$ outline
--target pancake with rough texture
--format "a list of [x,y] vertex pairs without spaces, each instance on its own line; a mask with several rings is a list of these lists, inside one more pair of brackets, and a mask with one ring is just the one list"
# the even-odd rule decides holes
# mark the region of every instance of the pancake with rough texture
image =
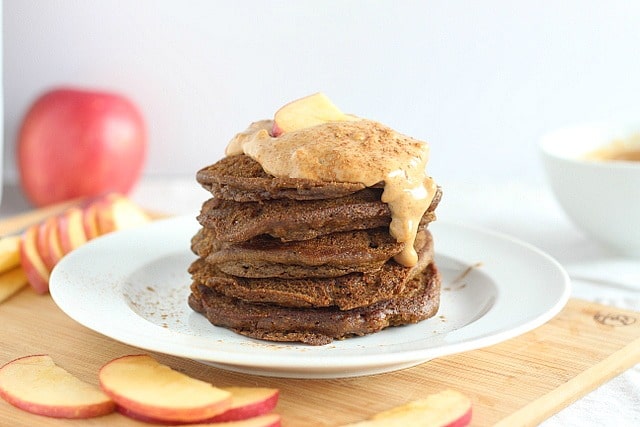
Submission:
[[[301,277],[335,277],[354,272],[374,272],[403,249],[404,244],[398,242],[391,236],[386,228],[342,232],[323,235],[311,240],[284,242],[264,234],[245,242],[233,243],[216,240],[211,230],[203,228],[192,239],[192,251],[200,257],[205,258],[207,263],[215,265],[222,271],[230,275],[253,278],[266,277],[294,278]],[[415,249],[420,250],[425,239],[417,238]]]
[[328,182],[297,178],[288,178],[274,177],[266,173],[258,162],[245,155],[237,155],[223,158],[219,161],[198,171],[196,177],[197,182],[215,197],[239,202],[258,201],[277,199],[311,200],[341,197],[366,188],[362,183]]
[[[370,229],[380,227],[388,227],[391,221],[391,212],[387,204],[380,200],[382,189],[368,188],[347,196],[331,199],[302,201],[282,199],[265,203],[253,202],[241,203],[215,198],[210,199],[204,203],[197,218],[201,226],[213,230],[215,239],[230,242],[244,242],[256,236],[264,234],[286,241],[311,239],[321,235],[344,231]],[[441,198],[441,192],[439,188],[430,206],[421,219],[421,226],[435,220],[435,210]]]
[[368,305],[391,298],[403,292],[407,283],[411,280],[433,261],[433,242],[429,233],[421,233],[425,241],[419,253],[418,263],[413,267],[404,267],[392,260],[384,264],[379,271],[372,273],[352,273],[338,277],[283,279],[279,278],[246,278],[229,275],[202,259],[195,260],[189,268],[193,280],[192,289],[200,285],[207,286],[219,294],[254,303],[267,303],[290,307],[326,307],[335,306],[342,310],[347,310]]
[[437,269],[433,262],[412,280],[408,282],[404,292],[391,299],[351,310],[341,310],[336,307],[316,308],[291,308],[271,304],[251,303],[223,295],[204,285],[193,286],[188,302],[193,310],[202,314],[214,325],[224,327],[246,336],[270,341],[291,342],[301,342],[313,345],[325,345],[336,339],[342,339],[353,336],[360,336],[377,332],[387,327],[415,323],[433,316],[439,308],[440,278]]

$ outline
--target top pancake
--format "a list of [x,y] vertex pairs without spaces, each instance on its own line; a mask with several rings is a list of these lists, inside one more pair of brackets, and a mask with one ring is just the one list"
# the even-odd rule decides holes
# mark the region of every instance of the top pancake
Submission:
[[298,178],[274,177],[266,173],[258,162],[245,155],[238,155],[226,157],[212,165],[206,167],[197,172],[196,179],[199,184],[217,198],[239,202],[252,202],[276,199],[311,200],[337,198],[351,194],[365,188],[363,184],[357,183],[335,182],[327,182]]

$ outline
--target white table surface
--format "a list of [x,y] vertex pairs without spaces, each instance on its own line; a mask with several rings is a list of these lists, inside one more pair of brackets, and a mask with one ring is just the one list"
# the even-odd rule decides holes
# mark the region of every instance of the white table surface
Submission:
[[[565,267],[572,279],[572,296],[618,307],[640,311],[640,260],[622,258],[605,250],[582,234],[565,216],[544,183],[503,182],[499,184],[479,181],[469,182],[441,183],[445,195],[437,211],[438,219],[472,225],[504,233],[534,245],[551,255]],[[640,425],[640,365],[636,365],[566,408],[542,424],[546,427],[565,426],[623,426]],[[199,187],[192,177],[144,179],[130,196],[147,209],[172,214],[197,214],[208,193]],[[0,211],[0,217],[14,215],[30,208],[17,187],[5,186]]]

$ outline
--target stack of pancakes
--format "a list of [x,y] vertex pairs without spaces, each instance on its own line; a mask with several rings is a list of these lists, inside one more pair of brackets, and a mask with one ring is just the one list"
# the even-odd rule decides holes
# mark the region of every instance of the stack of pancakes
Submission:
[[203,314],[214,325],[228,328],[246,336],[273,341],[295,341],[316,345],[326,344],[333,340],[374,333],[387,327],[417,322],[435,315],[439,305],[440,278],[433,261],[433,243],[426,224],[435,219],[434,211],[441,197],[439,189],[421,222],[415,245],[419,258],[417,265],[408,268],[392,260],[404,247],[388,233],[391,213],[387,205],[381,201],[382,185],[367,188],[361,184],[274,177],[265,173],[260,164],[245,155],[229,156],[197,172],[196,180],[214,196],[203,204],[198,220],[202,227],[192,239],[192,250],[198,257],[190,267],[192,281],[189,303],[192,309]]

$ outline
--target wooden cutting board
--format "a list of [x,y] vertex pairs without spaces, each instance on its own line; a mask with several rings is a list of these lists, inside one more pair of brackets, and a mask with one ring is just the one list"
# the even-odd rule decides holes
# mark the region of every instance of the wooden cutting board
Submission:
[[[190,375],[223,386],[234,385],[276,387],[281,388],[281,398],[277,410],[283,417],[283,426],[334,426],[366,418],[374,413],[447,388],[453,388],[467,394],[474,403],[473,426],[501,425],[535,425],[604,382],[640,361],[640,314],[572,299],[559,315],[546,324],[524,335],[491,347],[433,360],[415,367],[391,373],[348,379],[314,380],[269,378],[229,372],[175,357],[152,353],[158,360]],[[127,354],[138,354],[144,351],[102,336],[76,323],[60,311],[49,296],[37,295],[28,288],[0,305],[0,365],[20,356],[45,353],[52,356],[57,363],[86,381],[97,384],[97,372],[100,366],[112,358]],[[23,426],[127,426],[146,425],[115,414],[96,419],[64,421],[27,414],[0,400],[0,425]]]
[[[560,314],[546,324],[524,335],[487,348],[433,360],[412,368],[374,376],[344,379],[312,380],[268,378],[224,371],[197,362],[149,352],[117,342],[83,327],[65,315],[48,295],[37,295],[27,288],[0,305],[0,365],[19,357],[34,354],[50,354],[57,363],[85,381],[97,384],[97,370],[107,361],[126,354],[150,353],[160,361],[188,374],[221,386],[231,385],[276,387],[281,389],[281,397],[276,411],[283,416],[283,426],[335,426],[368,418],[372,414],[451,387],[466,394],[473,400],[473,425],[534,426],[619,373],[640,362],[640,314],[578,300],[571,300]],[[91,420],[58,420],[29,414],[17,409],[0,399],[0,426],[149,426],[115,414]],[[13,232],[65,207],[60,206],[46,211],[36,211],[0,222],[0,234]]]

